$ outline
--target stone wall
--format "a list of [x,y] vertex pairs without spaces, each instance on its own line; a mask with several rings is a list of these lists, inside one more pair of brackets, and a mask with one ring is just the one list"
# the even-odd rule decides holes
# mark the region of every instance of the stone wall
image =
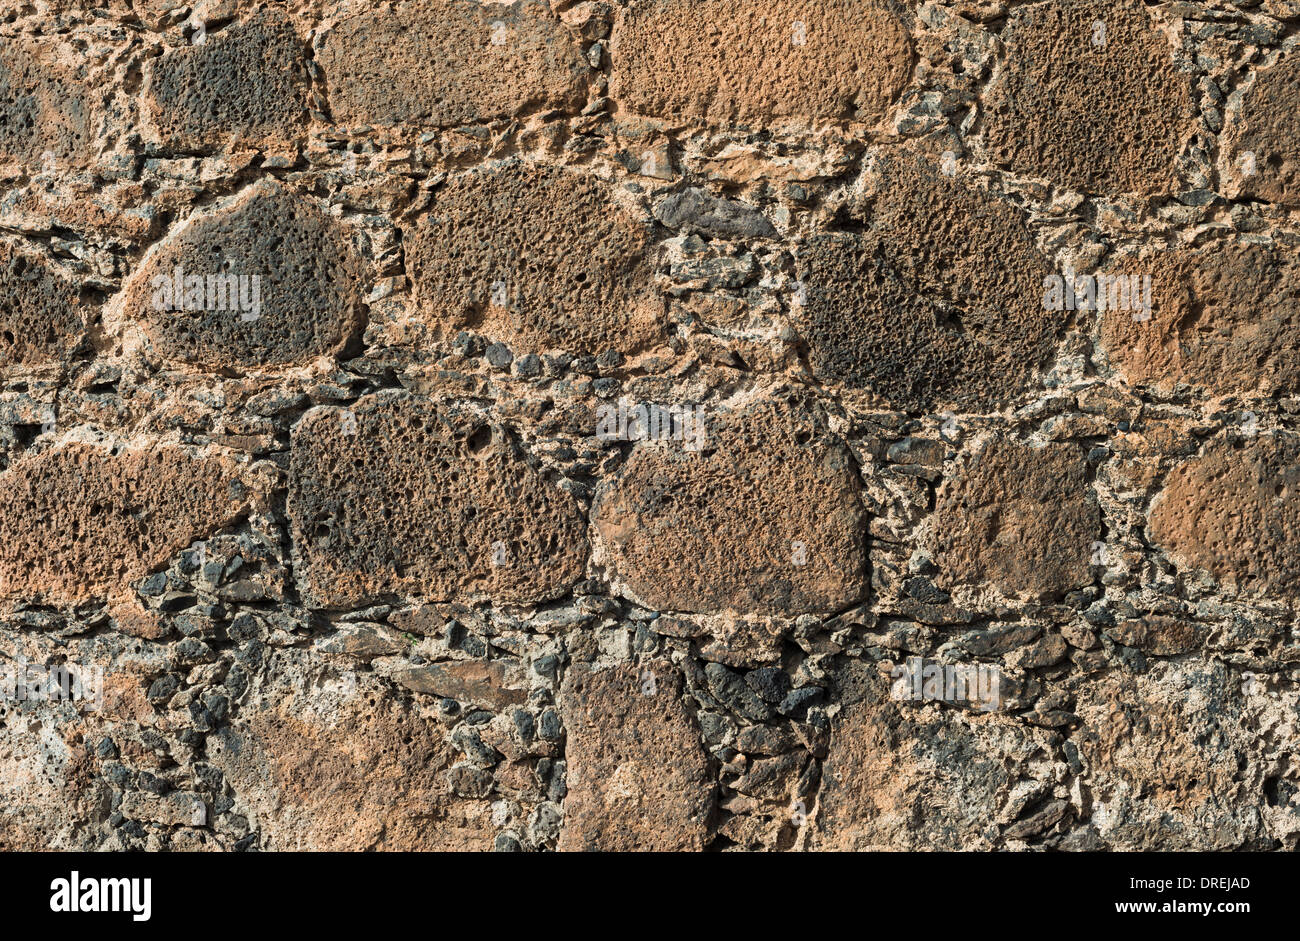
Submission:
[[905,0],[289,0],[0,0],[0,671],[0,849],[371,850],[1297,849],[1300,634],[1300,1]]

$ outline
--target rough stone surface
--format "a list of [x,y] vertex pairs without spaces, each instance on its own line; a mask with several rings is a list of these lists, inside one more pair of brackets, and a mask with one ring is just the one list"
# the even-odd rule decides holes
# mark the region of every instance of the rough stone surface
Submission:
[[929,542],[940,571],[939,582],[944,587],[990,582],[1008,597],[1023,596],[1047,599],[1090,583],[1093,545],[1100,535],[1100,515],[1095,497],[1090,495],[1087,468],[1082,450],[1075,444],[1055,443],[1038,448],[1003,439],[986,442],[960,474],[950,479],[939,489]]
[[86,313],[78,295],[76,283],[56,273],[48,262],[39,256],[4,241],[0,246],[0,368],[17,365],[35,367],[59,361],[70,353],[86,329]]
[[[19,0],[0,13],[0,849],[125,852],[339,850],[807,852],[862,849],[1045,852],[1300,849],[1296,521],[1300,426],[1296,331],[1295,0],[1226,4],[849,0],[194,0]],[[1150,276],[1152,313],[1051,302],[1054,277]],[[152,303],[177,268],[205,283],[181,312]],[[258,279],[256,311],[205,290],[215,274]]]
[[1259,70],[1237,113],[1223,135],[1223,162],[1228,165],[1227,173],[1238,181],[1236,195],[1270,201],[1291,207],[1300,205],[1300,145],[1297,141],[1296,113],[1300,106],[1300,57],[1292,51],[1284,55],[1272,66]]
[[456,176],[437,191],[431,211],[416,224],[407,255],[423,308],[433,318],[454,327],[467,327],[516,347],[595,353],[610,348],[631,350],[663,334],[661,306],[650,283],[646,222],[632,219],[616,205],[609,185],[588,175],[512,162],[500,167]]
[[1216,243],[1197,250],[1172,251],[1126,264],[1119,270],[1151,277],[1151,311],[1110,310],[1103,319],[1102,340],[1109,359],[1132,385],[1161,387],[1171,392],[1182,383],[1214,395],[1240,393],[1264,395],[1300,392],[1300,258],[1292,248]]
[[171,51],[159,60],[154,70],[150,87],[153,120],[166,147],[184,151],[200,151],[224,147],[255,146],[270,149],[286,147],[301,135],[307,118],[307,76],[303,46],[287,19],[279,13],[265,13],[207,36],[205,43]]
[[651,607],[700,612],[727,610],[790,615],[838,610],[859,599],[867,563],[862,535],[867,513],[859,500],[850,453],[828,437],[817,416],[775,404],[761,403],[726,417],[707,430],[697,452],[683,445],[655,443],[640,446],[615,484],[598,501],[593,520],[615,569],[638,599]]
[[613,96],[633,112],[671,120],[748,125],[774,120],[877,122],[909,80],[913,56],[909,37],[893,7],[879,0],[864,2],[788,0],[712,0],[703,4],[682,0],[641,0],[620,10],[610,46]]
[[1042,279],[1049,269],[1019,212],[1007,202],[947,179],[938,168],[906,154],[886,154],[877,158],[874,184],[878,194],[865,231],[821,234],[806,239],[799,253],[799,281],[805,296],[798,312],[810,350],[810,364],[819,379],[864,387],[894,407],[925,410],[946,404],[982,408],[1015,398],[1047,361],[1060,326],[1060,314],[1042,308]]
[[1233,444],[1221,440],[1210,443],[1201,455],[1172,469],[1150,513],[1150,531],[1154,542],[1188,567],[1203,570],[1241,592],[1273,596],[1293,596],[1300,562],[1295,548],[1300,536],[1300,506],[1296,499],[1300,478],[1300,442],[1292,435],[1269,435]]
[[632,667],[570,672],[561,691],[561,707],[568,730],[569,791],[564,805],[568,824],[557,847],[563,851],[678,851],[703,849],[707,836],[713,797],[707,758],[700,742],[698,728],[683,703],[681,676],[667,663],[650,663],[641,672]]
[[[208,367],[251,368],[299,363],[341,351],[356,334],[362,319],[363,268],[343,228],[309,200],[275,184],[266,184],[243,194],[226,207],[196,215],[163,242],[134,276],[125,294],[124,311],[143,321],[155,349],[163,358]],[[202,310],[168,308],[157,279],[173,278],[178,267],[188,276],[205,278]],[[220,275],[239,276],[237,303],[216,292],[209,302],[206,279]]]
[[0,35],[0,161],[16,161],[30,168],[53,168],[84,163],[89,155],[94,134],[92,105],[88,87],[78,80],[74,70],[63,63],[59,49],[51,41]]
[[503,429],[473,415],[440,409],[399,395],[384,395],[359,402],[350,409],[325,408],[307,415],[294,431],[289,504],[295,543],[306,567],[305,594],[322,605],[353,603],[399,591],[444,600],[480,595],[522,601],[543,601],[563,594],[581,575],[586,549],[582,520],[571,498],[544,477]]
[[248,507],[248,490],[230,459],[193,457],[177,447],[157,446],[114,453],[99,445],[70,443],[17,462],[4,473],[3,506],[0,510],[0,577],[6,597],[41,598],[54,603],[91,598],[126,589],[128,583],[166,562],[175,552],[236,520]]
[[532,0],[500,5],[456,0],[423,0],[346,16],[322,37],[316,58],[324,73],[333,117],[342,123],[390,125],[404,123],[439,126],[486,121],[549,108],[572,107],[580,101],[587,69],[578,46],[545,3]]
[[1001,35],[1008,52],[987,94],[984,135],[991,160],[1018,173],[1048,178],[1079,191],[1109,193],[1167,193],[1176,185],[1178,153],[1194,129],[1190,81],[1176,66],[1175,48],[1143,6],[1131,0],[1118,4],[1084,0],[1058,0],[1011,10]]

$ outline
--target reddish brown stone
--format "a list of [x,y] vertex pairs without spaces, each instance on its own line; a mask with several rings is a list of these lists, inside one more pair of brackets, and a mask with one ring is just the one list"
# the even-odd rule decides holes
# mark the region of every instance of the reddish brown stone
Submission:
[[651,269],[647,255],[649,228],[616,205],[610,186],[589,174],[517,162],[455,176],[438,190],[433,207],[412,231],[406,255],[425,316],[452,329],[466,328],[507,344],[515,352],[552,349],[597,353],[612,348],[628,353],[663,337],[663,304],[650,283]]
[[367,598],[401,595],[437,600],[487,595],[497,600],[536,601],[559,597],[582,575],[586,555],[585,524],[573,499],[542,475],[505,430],[479,417],[402,394],[383,394],[363,399],[349,409],[321,408],[307,414],[293,433],[288,510],[302,567],[304,595],[317,606],[354,605]]
[[1038,448],[1002,438],[985,443],[960,473],[942,483],[926,537],[940,571],[935,580],[945,588],[993,583],[1004,595],[1048,599],[1092,582],[1093,543],[1100,537],[1100,512],[1090,487],[1083,451],[1075,444],[1053,443]]
[[1207,445],[1203,453],[1171,470],[1150,512],[1151,540],[1184,566],[1205,570],[1229,587],[1244,593],[1294,597],[1300,575],[1300,443],[1291,436],[1264,435],[1239,448],[1219,440]]
[[56,604],[108,597],[129,591],[129,583],[166,563],[181,549],[240,518],[248,510],[250,493],[232,459],[221,457],[199,457],[171,444],[133,447],[113,452],[102,446],[68,443],[31,457],[20,459],[4,473],[0,496],[0,590],[6,596],[39,599]]
[[620,9],[610,47],[612,67],[611,95],[629,110],[644,115],[703,123],[761,126],[781,120],[879,122],[911,77],[912,45],[903,24],[887,4],[875,0],[715,0],[706,4],[684,0],[643,0]]
[[626,666],[594,671],[576,665],[565,677],[560,702],[567,732],[568,794],[564,804],[565,821],[558,846],[561,851],[678,851],[702,849],[707,841],[713,793],[707,760],[694,719],[683,704],[681,675],[668,663],[660,662],[642,667]]
[[545,3],[529,0],[507,4],[422,0],[366,11],[345,18],[325,34],[315,57],[323,69],[333,119],[346,124],[447,126],[491,120],[548,108],[575,107],[582,98],[587,70],[578,45]]
[[847,449],[830,436],[817,416],[769,401],[733,414],[703,417],[701,449],[693,452],[677,442],[639,444],[619,478],[601,493],[593,510],[594,522],[617,573],[642,602],[656,609],[695,612],[734,611],[786,615],[839,610],[862,597],[866,581],[865,510],[860,501],[854,465]]

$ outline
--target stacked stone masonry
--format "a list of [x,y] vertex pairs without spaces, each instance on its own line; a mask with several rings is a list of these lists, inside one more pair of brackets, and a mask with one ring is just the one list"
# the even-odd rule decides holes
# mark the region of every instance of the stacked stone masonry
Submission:
[[0,681],[0,848],[147,850],[1300,850],[1300,0],[513,0],[6,0],[0,4]]

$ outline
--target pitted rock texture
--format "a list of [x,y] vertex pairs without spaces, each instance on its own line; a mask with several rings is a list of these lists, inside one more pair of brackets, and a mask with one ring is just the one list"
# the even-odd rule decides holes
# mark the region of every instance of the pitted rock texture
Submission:
[[1091,561],[1100,532],[1100,511],[1090,491],[1088,470],[1082,449],[1072,443],[1054,443],[1039,447],[1004,440],[989,442],[971,457],[969,465],[939,488],[928,544],[939,570],[937,580],[944,588],[989,582],[1010,598],[1021,595],[1046,601],[1092,582]]
[[0,578],[5,596],[35,598],[58,604],[126,591],[130,583],[190,544],[230,524],[249,508],[249,491],[230,457],[194,456],[177,447],[162,445],[116,452],[99,445],[69,443],[18,462],[4,472],[3,506],[0,510]]
[[799,253],[799,277],[804,296],[799,314],[810,349],[810,363],[818,379],[868,388],[887,406],[924,410],[947,404],[982,408],[1014,400],[1046,363],[1060,329],[1060,315],[1042,308],[1040,281],[1050,269],[1032,239],[1020,212],[1003,200],[947,179],[939,168],[910,156],[889,154],[877,158],[876,201],[865,231],[821,234],[807,239]]
[[1300,55],[1290,52],[1273,65],[1259,70],[1243,101],[1235,118],[1225,131],[1223,156],[1239,180],[1237,195],[1269,201],[1292,207],[1300,204],[1300,145],[1297,141],[1297,114],[1300,107]]
[[696,851],[704,848],[714,796],[710,772],[695,720],[684,704],[682,677],[671,664],[656,661],[641,669],[622,667],[593,671],[573,670],[566,678],[559,703],[568,728],[568,795],[565,806],[569,822],[557,847],[562,851]]
[[62,50],[51,41],[24,37],[0,36],[0,161],[15,161],[31,169],[44,169],[54,173],[62,163],[65,172],[68,165],[80,165],[86,162],[92,146],[94,114],[90,88],[78,79],[74,69],[65,63]]
[[1185,566],[1205,571],[1238,591],[1277,597],[1294,595],[1298,566],[1296,544],[1300,536],[1300,503],[1296,503],[1300,485],[1300,442],[1295,436],[1266,434],[1252,440],[1216,441],[1206,446],[1204,453],[1173,468],[1151,512],[1150,530],[1154,542]]
[[363,400],[350,409],[326,408],[308,414],[293,432],[289,510],[296,546],[306,565],[306,591],[322,605],[354,603],[401,592],[443,601],[474,593],[524,602],[555,598],[581,577],[586,548],[584,529],[572,498],[548,481],[505,430],[471,414],[447,411],[401,396],[387,395]]
[[[828,437],[820,418],[782,406],[763,403],[720,419],[713,427],[688,429],[700,437],[676,443],[653,442],[640,445],[615,483],[598,500],[593,519],[616,572],[626,580],[635,598],[652,607],[698,612],[733,611],[791,615],[838,610],[858,601],[867,565],[863,536],[866,514],[858,498],[851,453]],[[717,543],[716,533],[745,530],[750,536],[741,542]]]
[[1089,0],[1054,0],[1011,10],[1001,36],[1008,52],[987,93],[984,135],[991,160],[1021,174],[1046,178],[1084,193],[1168,193],[1177,181],[1177,157],[1195,128],[1189,78],[1177,68],[1174,46],[1144,6],[1131,0],[1111,4]]
[[[113,851],[1091,851],[1300,849],[1297,479],[1300,475],[1294,147],[1297,3],[898,0],[43,0],[5,5],[0,22],[0,848]],[[1138,279],[1138,305],[1094,304],[1075,287],[1115,273]]]
[[432,319],[453,328],[470,327],[519,351],[557,349],[594,354],[609,349],[633,350],[663,335],[662,306],[650,282],[648,221],[635,219],[616,205],[610,185],[586,174],[511,162],[499,167],[456,176],[435,192],[433,208],[416,224],[408,245],[408,261],[423,307]]
[[228,27],[208,37],[202,44],[170,52],[155,64],[150,89],[153,119],[166,146],[179,151],[202,151],[227,146],[233,149],[251,143],[273,148],[290,146],[302,133],[307,117],[307,75],[303,44],[284,15],[270,13]]
[[[1013,808],[998,808],[996,795],[1045,787],[1052,763],[1050,733],[1010,722],[999,716],[969,715],[929,706],[919,710],[890,700],[885,684],[878,681],[869,686],[864,699],[846,707],[831,730],[831,753],[824,766],[814,841],[818,849],[830,851],[966,850],[991,848],[1005,835],[1034,838],[1038,834],[1008,818]],[[1052,819],[1044,820],[1041,828],[1052,827],[1071,812],[1060,801],[1045,807]]]
[[[198,214],[162,243],[134,276],[123,301],[127,314],[143,322],[155,349],[163,358],[210,368],[250,368],[295,364],[340,351],[358,332],[363,316],[364,269],[345,229],[309,199],[274,183],[253,188],[226,207]],[[200,278],[200,302],[191,302],[191,278]]]
[[884,0],[811,2],[807,0],[640,0],[620,10],[610,45],[613,95],[638,114],[671,120],[719,124],[760,125],[775,118],[809,122],[880,121],[909,80],[913,58],[910,39],[894,7]]
[[76,282],[56,273],[41,256],[30,254],[7,242],[0,242],[0,368],[17,365],[35,367],[58,362],[70,353],[84,332],[87,314],[79,297]]
[[578,45],[544,1],[526,0],[510,4],[483,4],[469,0],[420,0],[343,17],[321,40],[316,59],[324,73],[334,120],[355,124],[450,126],[552,108],[573,108],[582,101],[587,69]]
[[1213,243],[1199,249],[1166,252],[1121,266],[1121,272],[1151,279],[1151,309],[1109,309],[1103,318],[1102,343],[1111,362],[1133,386],[1159,386],[1171,391],[1184,384],[1209,395],[1296,393],[1300,388],[1300,257],[1295,248]]
[[[416,704],[385,697],[378,709],[370,704],[384,693],[334,670],[322,670],[294,651],[274,654],[266,672],[271,689],[258,690],[277,706],[253,713],[220,734],[211,753],[212,765],[241,790],[266,794],[266,805],[255,807],[264,823],[265,848],[272,850],[345,851],[488,850],[492,844],[491,809],[483,798],[462,800],[453,792],[452,767],[457,752],[446,743],[445,722],[424,714]],[[314,671],[320,685],[316,690],[292,685]]]

